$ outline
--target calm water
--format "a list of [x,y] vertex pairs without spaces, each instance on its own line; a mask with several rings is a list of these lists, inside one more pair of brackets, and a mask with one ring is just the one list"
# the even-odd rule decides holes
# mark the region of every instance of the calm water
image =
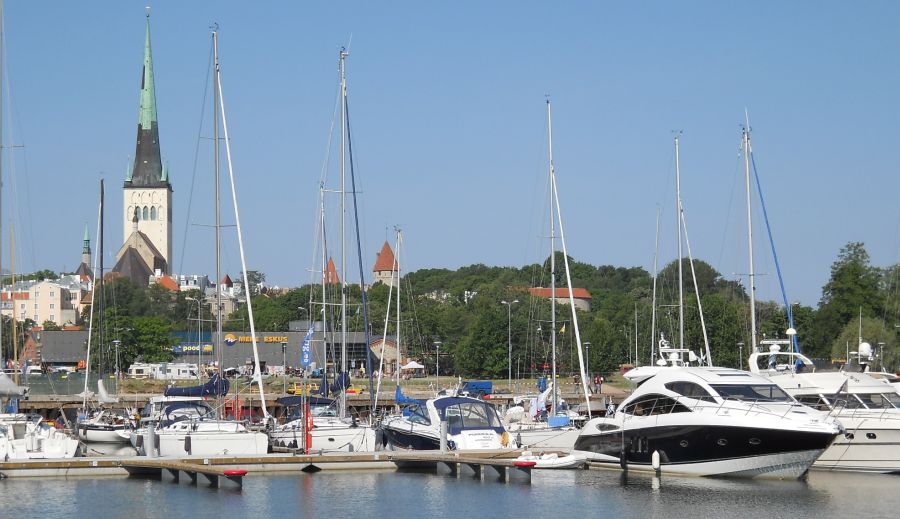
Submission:
[[568,519],[584,516],[621,517],[759,517],[764,518],[893,517],[900,506],[900,480],[895,476],[813,473],[804,481],[757,481],[654,477],[636,474],[625,478],[618,472],[593,470],[587,471],[536,471],[530,485],[514,482],[508,484],[431,474],[383,472],[323,472],[309,475],[247,476],[242,490],[227,481],[220,490],[202,486],[120,477],[55,479],[9,479],[0,481],[0,517],[94,517],[98,518],[129,517],[301,517],[318,518],[371,517],[394,518],[421,517],[561,517]]

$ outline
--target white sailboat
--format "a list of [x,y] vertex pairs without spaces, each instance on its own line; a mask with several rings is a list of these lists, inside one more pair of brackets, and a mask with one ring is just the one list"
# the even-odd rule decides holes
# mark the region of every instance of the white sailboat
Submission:
[[579,415],[561,409],[557,385],[556,360],[557,356],[556,337],[557,332],[556,313],[557,290],[556,285],[556,233],[558,224],[563,254],[569,304],[574,327],[580,372],[580,378],[589,417],[590,415],[590,400],[577,313],[575,307],[567,250],[558,193],[553,159],[552,126],[552,108],[549,98],[546,103],[547,111],[548,145],[549,162],[548,166],[550,201],[550,268],[551,336],[551,381],[543,395],[535,399],[537,407],[544,408],[544,402],[549,397],[550,411],[547,419],[534,419],[539,415],[533,411],[523,412],[523,407],[515,406],[508,411],[505,417],[506,427],[518,445],[536,450],[571,451],[580,431],[571,421]]
[[[369,423],[360,422],[356,418],[347,416],[346,389],[339,383],[340,396],[330,405],[317,405],[310,408],[311,419],[307,419],[302,409],[283,424],[275,426],[269,433],[270,441],[275,445],[284,445],[296,448],[302,447],[308,452],[334,453],[347,452],[369,452],[377,450],[375,428]],[[342,382],[348,372],[347,357],[347,339],[346,262],[347,258],[345,210],[346,190],[346,163],[347,147],[345,138],[349,133],[349,128],[345,61],[349,54],[342,48],[339,55],[341,120],[341,270],[340,278],[341,288],[340,312],[341,316],[341,372],[339,378]],[[328,279],[327,256],[323,238],[322,255],[322,270],[323,298],[326,283],[335,281]],[[321,204],[322,231],[324,235],[324,200]]]
[[[678,304],[678,341],[675,346],[661,334],[657,344],[656,333],[656,308],[657,264],[659,237],[659,214],[657,214],[656,251],[654,258],[654,268],[651,337],[651,354],[650,363],[644,366],[639,365],[624,374],[624,378],[634,384],[639,384],[663,370],[675,367],[685,367],[703,365],[712,366],[711,354],[705,325],[705,321],[695,272],[681,193],[680,142],[680,132],[674,136],[676,217],[677,224]],[[697,354],[684,344],[683,248],[686,244],[697,303],[699,311],[705,348],[705,357]]]
[[[249,456],[265,454],[268,450],[268,438],[266,434],[249,430],[244,422],[222,419],[203,418],[179,421],[158,430],[158,447],[160,456],[211,455]],[[219,112],[221,114],[226,153],[243,275],[247,279],[246,263],[231,158],[230,143],[222,93],[218,49],[218,35],[216,29],[211,32],[214,52],[214,123],[216,223],[216,290],[217,308],[221,308],[222,283],[221,260],[221,228],[219,194],[220,190],[219,159]],[[245,283],[246,296],[254,361],[253,379],[258,388],[264,419],[267,423],[270,419],[265,402],[265,393],[261,378],[255,326],[249,289]],[[222,312],[217,310],[217,349],[222,345]]]

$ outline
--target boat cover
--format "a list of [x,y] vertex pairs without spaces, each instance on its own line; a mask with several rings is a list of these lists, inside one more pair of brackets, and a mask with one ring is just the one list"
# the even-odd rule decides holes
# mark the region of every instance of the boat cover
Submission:
[[221,379],[217,373],[214,373],[210,380],[204,384],[199,386],[185,387],[167,387],[163,396],[182,396],[197,397],[206,396],[227,395],[230,387],[230,382],[226,379]]

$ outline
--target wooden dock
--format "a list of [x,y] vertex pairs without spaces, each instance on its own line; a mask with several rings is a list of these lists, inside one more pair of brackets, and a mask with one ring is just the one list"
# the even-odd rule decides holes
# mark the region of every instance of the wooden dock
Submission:
[[197,484],[198,475],[203,475],[212,487],[219,487],[219,478],[225,478],[242,486],[243,477],[249,472],[244,469],[225,469],[200,463],[187,463],[179,460],[144,458],[146,459],[131,459],[120,461],[120,466],[126,470],[130,475],[149,475],[161,478],[164,471],[171,473],[175,483],[179,483],[181,473],[186,474],[191,480],[191,484]]
[[203,475],[215,486],[222,477],[232,479],[238,475],[235,471],[247,471],[252,475],[272,473],[313,473],[325,470],[394,470],[406,465],[430,466],[438,473],[448,473],[459,478],[468,473],[481,480],[488,479],[486,474],[494,474],[499,481],[506,482],[512,479],[523,479],[530,482],[532,467],[518,464],[515,459],[521,451],[500,450],[496,451],[455,451],[444,453],[437,451],[382,451],[378,452],[307,455],[279,453],[248,457],[231,456],[211,457],[153,458],[138,456],[116,457],[87,457],[68,459],[0,462],[0,477],[71,477],[94,476],[127,476],[133,474],[161,475],[166,471],[178,481],[183,472],[195,483],[198,475]]

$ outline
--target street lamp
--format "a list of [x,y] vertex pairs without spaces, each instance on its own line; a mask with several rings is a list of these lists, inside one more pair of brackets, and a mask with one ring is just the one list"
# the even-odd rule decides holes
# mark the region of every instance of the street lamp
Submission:
[[115,348],[115,355],[116,367],[115,371],[116,375],[116,390],[118,395],[119,368],[119,345],[121,344],[121,340],[117,339],[113,341]]
[[439,355],[440,346],[442,345],[442,341],[436,341],[432,344],[434,344],[436,351],[436,386],[439,391],[440,380],[439,365],[440,356]]
[[586,355],[585,364],[586,376],[590,377],[589,361],[590,361],[589,351],[591,344],[590,342],[585,342],[582,344],[584,344],[586,352],[585,357]]
[[198,311],[198,315],[197,319],[198,323],[198,334],[197,338],[198,358],[198,364],[197,369],[198,381],[202,380],[201,379],[201,367],[202,363],[201,356],[202,351],[201,336],[202,332],[201,309],[201,299],[187,296],[184,300],[193,301],[197,302]]
[[507,306],[508,312],[508,389],[512,393],[511,370],[511,354],[512,350],[511,337],[511,305],[519,302],[518,300],[514,300],[510,302],[504,301],[499,302],[502,304]]
[[878,342],[877,345],[879,348],[880,370],[884,372],[884,367],[883,350],[885,343],[886,342]]
[[739,369],[743,371],[743,366],[742,362],[743,358],[743,351],[744,343],[742,342],[738,342],[737,345],[739,348]]
[[281,341],[281,345],[283,358],[283,393],[286,394],[287,373],[286,356],[286,351],[287,341]]

